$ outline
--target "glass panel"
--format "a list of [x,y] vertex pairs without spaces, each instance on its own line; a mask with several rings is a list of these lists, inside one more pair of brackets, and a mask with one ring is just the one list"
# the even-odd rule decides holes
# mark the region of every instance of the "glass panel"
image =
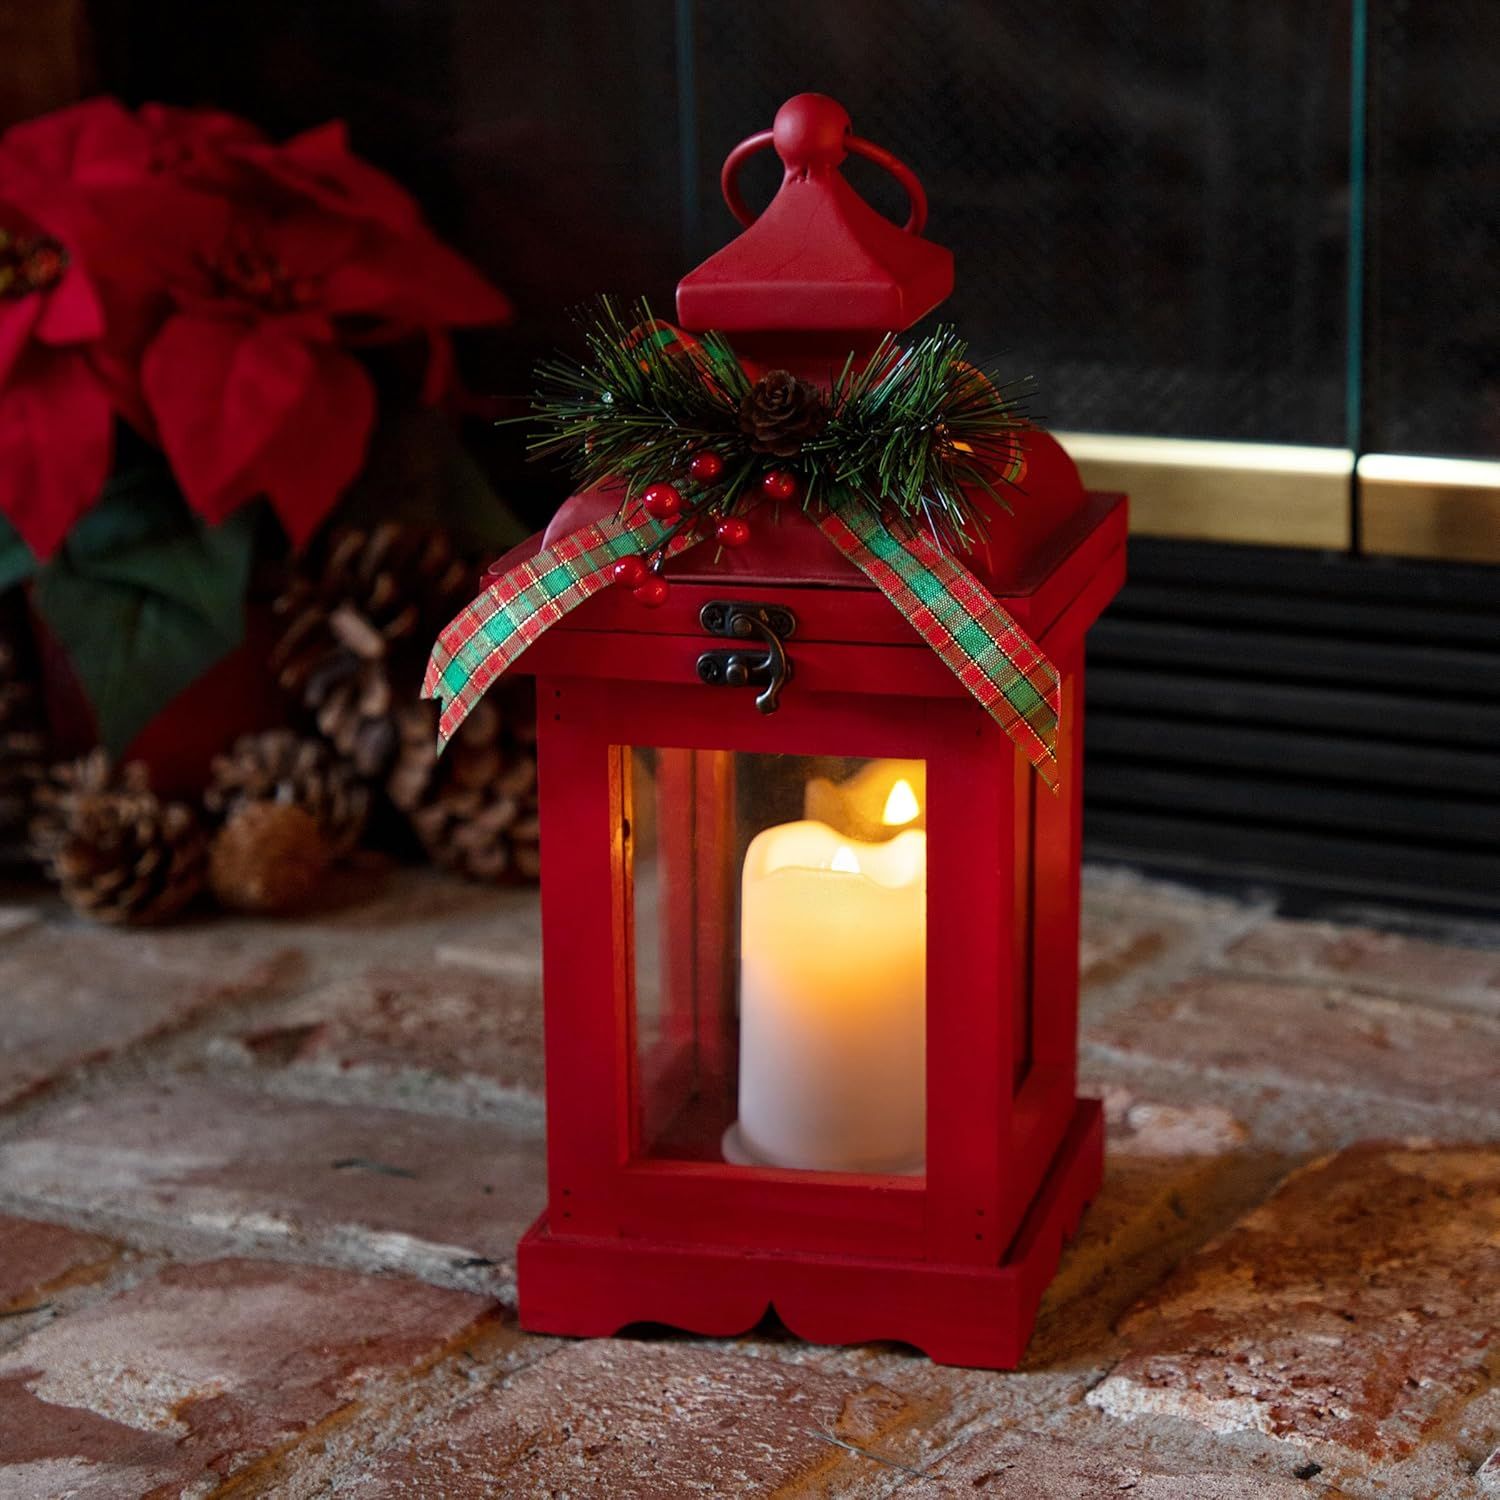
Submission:
[[1454,0],[1438,6],[1379,0],[1370,7],[1368,326],[1367,449],[1488,458],[1500,456],[1500,136],[1500,9],[1488,0]]
[[[1037,375],[1036,412],[1056,428],[1340,446],[1345,442],[1345,291],[1348,203],[1349,18],[1346,6],[1243,5],[1233,0],[1079,0],[1056,6],[973,0],[872,0],[857,8],[761,0],[751,5],[701,8],[696,50],[697,154],[710,173],[726,151],[799,89],[830,92],[850,109],[856,130],[904,158],[923,180],[933,207],[928,235],[956,253],[956,292],[943,310],[983,356],[1007,354],[1014,373]],[[907,212],[899,189],[871,163],[850,161],[846,176],[880,208],[900,220]],[[715,191],[703,190],[695,251],[716,249],[731,226]],[[754,207],[769,199],[781,169],[769,151],[746,166],[746,194]],[[1468,77],[1480,77],[1485,50],[1468,48]],[[1408,215],[1414,237],[1427,220]]]
[[918,761],[796,756],[649,747],[626,751],[630,929],[634,951],[637,1151],[640,1155],[849,1172],[920,1172],[925,1150],[926,893],[925,763]]
[[[368,0],[357,9],[273,0],[243,9],[161,0],[91,6],[102,86],[129,97],[237,107],[280,136],[336,116],[348,120],[358,149],[417,191],[434,223],[527,311],[514,327],[466,337],[467,376],[478,389],[525,393],[533,359],[575,339],[566,311],[604,287],[669,308],[675,280],[736,231],[716,188],[723,155],[799,89],[830,91],[851,109],[857,129],[909,161],[930,191],[933,238],[956,251],[958,290],[945,310],[984,356],[1011,351],[1017,370],[1039,376],[1037,411],[1055,427],[1215,438],[1343,444],[1351,7],[1227,0],[868,0],[857,6],[762,0],[754,4],[604,0],[496,8],[491,0]],[[1433,415],[1462,425],[1445,447],[1488,450],[1470,434],[1482,412],[1484,280],[1494,263],[1486,164],[1492,157],[1496,8],[1476,0],[1422,6],[1383,0],[1374,13],[1374,167],[1389,173],[1380,211],[1391,340],[1425,340],[1434,357],[1414,363],[1389,409],[1397,416],[1428,396]],[[524,462],[524,427],[498,427],[484,438],[511,495],[548,487],[548,473]],[[886,213],[905,218],[900,190],[867,162],[850,162],[849,178]],[[765,203],[780,171],[769,151],[746,169],[751,202]],[[1382,443],[1427,446],[1396,431]]]

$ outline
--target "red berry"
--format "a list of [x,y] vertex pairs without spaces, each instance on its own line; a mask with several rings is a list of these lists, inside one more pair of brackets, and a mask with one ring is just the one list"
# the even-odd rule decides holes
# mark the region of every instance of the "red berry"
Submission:
[[649,608],[657,608],[666,602],[669,594],[669,585],[665,579],[652,575],[633,590],[633,597],[643,606]]
[[780,469],[774,469],[765,473],[761,481],[763,493],[771,500],[780,502],[793,501],[800,493],[800,483],[797,476],[789,471]]
[[751,528],[749,522],[740,517],[727,517],[719,522],[715,534],[720,544],[732,548],[742,546],[751,538]]
[[642,499],[644,507],[648,514],[659,520],[668,520],[678,515],[682,508],[682,497],[676,487],[668,483],[658,483],[650,486],[643,492]]
[[704,485],[711,485],[722,476],[726,463],[721,455],[712,451],[703,451],[694,456],[689,465],[689,473],[693,480]]
[[614,582],[634,589],[644,582],[648,571],[644,561],[639,555],[631,555],[620,558],[613,566],[611,572]]

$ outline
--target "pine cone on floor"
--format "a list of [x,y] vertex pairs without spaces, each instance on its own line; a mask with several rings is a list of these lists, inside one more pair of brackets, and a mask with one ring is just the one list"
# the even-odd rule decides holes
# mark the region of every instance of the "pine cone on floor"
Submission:
[[35,687],[21,669],[21,653],[7,633],[0,633],[0,843],[12,835],[24,836],[35,789],[45,772],[47,744]]
[[491,690],[469,715],[440,759],[436,751],[436,708],[424,701],[407,706],[400,715],[400,748],[386,785],[391,802],[404,813],[433,863],[480,881],[535,880],[539,873],[534,697],[529,682],[519,681]]
[[288,803],[258,800],[241,803],[215,837],[210,852],[209,879],[218,902],[232,910],[272,913],[287,912],[305,903],[328,866],[330,854],[313,816],[304,808]]
[[147,769],[135,762],[115,773],[102,749],[79,760],[57,765],[37,790],[31,833],[32,849],[73,909],[103,923],[144,925],[166,921],[184,908],[203,888],[206,876],[206,838],[193,809],[181,803],[162,803],[150,789]]
[[742,433],[749,438],[751,450],[786,458],[797,455],[805,443],[820,432],[829,419],[829,409],[820,389],[785,370],[772,370],[760,378],[742,398],[738,422]]
[[315,821],[329,857],[336,859],[351,853],[363,830],[369,809],[369,790],[352,767],[322,740],[303,737],[289,729],[277,729],[239,737],[229,752],[214,758],[204,800],[205,809],[215,817],[227,820],[246,804],[264,802],[300,807]]
[[473,579],[471,567],[457,556],[446,532],[387,521],[371,528],[348,526],[332,528],[319,544],[296,561],[292,577],[274,607],[285,623],[271,662],[283,688],[302,704],[319,730],[363,777],[375,779],[384,773],[397,749],[396,707],[417,694],[432,640],[466,601]]

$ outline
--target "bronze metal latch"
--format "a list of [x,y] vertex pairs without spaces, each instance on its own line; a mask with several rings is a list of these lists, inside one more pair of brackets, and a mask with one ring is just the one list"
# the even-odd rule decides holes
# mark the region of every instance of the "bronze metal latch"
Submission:
[[761,689],[754,703],[763,715],[777,711],[781,691],[793,672],[784,643],[795,632],[795,614],[783,606],[750,602],[714,601],[704,605],[698,618],[707,633],[744,642],[756,642],[758,647],[740,647],[704,651],[697,660],[697,676],[706,684],[736,687],[753,686]]

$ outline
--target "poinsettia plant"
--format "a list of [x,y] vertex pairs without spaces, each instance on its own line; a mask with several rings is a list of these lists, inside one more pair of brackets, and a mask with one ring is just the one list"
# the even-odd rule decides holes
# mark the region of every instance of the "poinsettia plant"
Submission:
[[[451,331],[506,321],[510,305],[471,265],[436,238],[405,189],[351,152],[343,126],[334,122],[277,144],[248,122],[228,114],[96,99],[11,128],[0,140],[0,589],[31,578],[33,607],[67,652],[94,707],[103,741],[118,750],[155,711],[239,641],[255,551],[271,531],[284,545],[303,546],[342,503],[393,504],[388,475],[419,470],[460,492],[467,524],[487,546],[513,539],[514,523],[456,450],[445,423],[412,412],[441,406],[455,389]],[[420,350],[422,371],[404,405],[383,399],[373,370],[385,348]],[[369,474],[372,443],[381,447],[380,474]]]

